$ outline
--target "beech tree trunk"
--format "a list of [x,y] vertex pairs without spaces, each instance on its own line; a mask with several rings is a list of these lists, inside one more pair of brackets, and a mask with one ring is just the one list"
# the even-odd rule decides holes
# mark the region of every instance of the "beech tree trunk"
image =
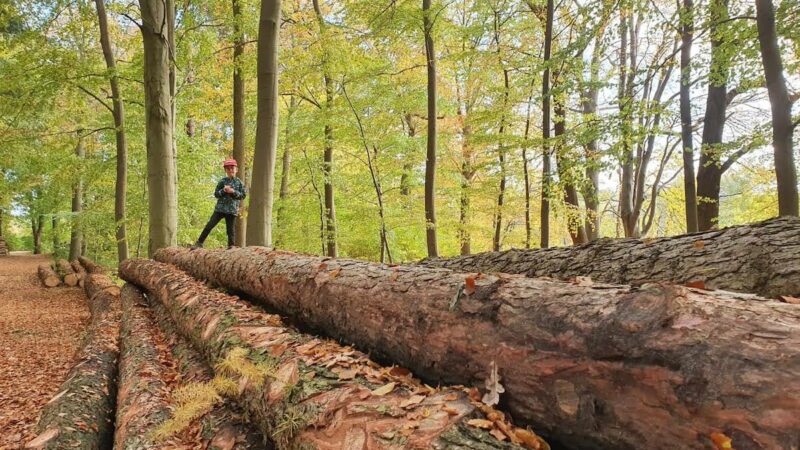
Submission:
[[705,288],[735,291],[773,297],[781,295],[800,296],[800,264],[793,255],[800,249],[800,219],[787,217],[713,231],[656,239],[602,239],[597,242],[571,248],[555,248],[547,251],[527,250],[512,250],[504,252],[488,252],[465,257],[423,260],[421,264],[428,267],[440,267],[460,271],[499,272],[537,277],[545,276],[566,279],[581,276],[608,283],[631,284],[655,281],[667,281],[679,284],[702,282]]
[[[243,66],[244,42],[244,33],[242,26],[241,6],[239,0],[232,0],[234,45],[233,54],[233,132],[233,157],[237,162],[241,179],[243,180],[246,189],[249,188],[248,168],[245,151],[245,118]],[[245,220],[246,214],[240,215],[235,221],[235,245],[244,247],[246,240],[246,225]],[[242,210],[247,202],[241,202]]]
[[683,0],[683,7],[680,12],[681,24],[681,38],[682,44],[681,48],[680,61],[681,74],[680,79],[680,107],[683,166],[686,223],[687,233],[698,232],[697,211],[697,202],[695,180],[693,138],[692,123],[691,100],[691,52],[693,40],[694,24],[694,10],[693,0]]
[[[82,250],[82,234],[80,220],[83,202],[83,182],[80,176],[73,187],[72,206],[71,237],[70,242],[69,259],[73,260],[81,256]],[[82,130],[78,130],[78,141],[75,152],[78,160],[82,160],[85,156],[85,151],[83,141]]]
[[119,297],[108,291],[102,295],[89,295],[87,285],[87,295],[91,315],[84,339],[76,358],[76,362],[58,391],[44,407],[37,425],[38,436],[26,444],[25,448],[61,450],[66,448],[84,450],[111,449],[114,426],[119,327]]
[[[230,393],[248,412],[261,432],[272,437],[277,449],[299,448],[303,445],[322,448],[390,448],[397,446],[420,448],[493,448],[522,449],[519,445],[502,442],[487,433],[480,433],[466,422],[472,418],[485,418],[493,412],[472,402],[462,389],[430,389],[411,377],[403,368],[384,369],[367,359],[364,354],[333,342],[321,340],[286,327],[278,316],[268,314],[236,298],[214,291],[176,268],[149,260],[129,260],[120,265],[120,276],[146,289],[150,297],[164,305],[180,333],[189,339],[216,369],[217,376],[225,376],[239,387]],[[507,427],[509,440],[520,442],[523,431],[496,422],[490,426]],[[537,437],[529,432],[530,448],[549,448]],[[286,430],[286,420],[295,422]]]
[[772,0],[756,0],[756,7],[758,35],[767,88],[771,106],[775,171],[777,180],[779,211],[780,216],[798,216],[798,201],[797,178],[793,149],[793,136],[794,126],[792,122],[790,101],[783,72],[783,67],[780,49],[778,45],[775,18],[775,10]]
[[[555,98],[554,105],[554,134],[557,143],[555,151],[556,155],[557,171],[559,175],[559,179],[564,188],[564,202],[568,209],[567,216],[568,231],[572,240],[573,244],[580,244],[588,241],[583,219],[581,221],[580,207],[577,190],[572,176],[569,172],[567,165],[571,163],[570,158],[566,157],[565,152],[565,146],[563,142],[566,134],[566,112],[564,103],[562,99]],[[554,85],[556,84],[560,74],[554,76]]]
[[438,247],[436,223],[435,202],[436,157],[437,149],[437,104],[436,55],[432,34],[434,23],[431,11],[431,0],[422,0],[423,23],[427,71],[427,145],[425,173],[425,219],[427,250],[428,257],[438,257]]
[[[730,293],[712,293],[655,282],[632,287],[571,283],[525,277],[466,274],[414,266],[389,267],[372,263],[342,259],[334,260],[257,248],[217,251],[171,248],[160,251],[156,256],[216,285],[239,291],[316,329],[384,359],[406,366],[430,382],[457,383],[482,387],[490,376],[490,363],[496,363],[505,391],[503,400],[511,414],[564,444],[582,448],[638,449],[645,445],[663,448],[709,448],[711,433],[721,432],[731,437],[737,448],[792,448],[800,443],[800,313],[796,306],[769,301],[747,301]],[[182,285],[165,277],[160,266],[150,275],[165,285]]]
[[549,238],[550,228],[549,224],[550,212],[550,203],[549,198],[551,186],[551,165],[550,156],[551,152],[550,133],[551,94],[550,89],[550,62],[553,30],[554,0],[547,0],[545,37],[544,46],[544,61],[545,67],[542,79],[542,125],[543,157],[541,198],[540,219],[540,248],[549,248]]
[[177,245],[177,177],[173,144],[173,119],[172,86],[169,29],[175,29],[170,19],[174,19],[174,14],[170,12],[172,2],[161,0],[139,0],[142,20],[141,30],[143,39],[144,55],[144,77],[147,161],[147,185],[149,222],[149,236],[148,251],[150,255],[160,248]]
[[274,194],[274,180],[278,132],[278,57],[280,18],[281,7],[280,0],[262,0],[259,25],[258,60],[258,102],[256,139],[252,178],[252,186],[248,214],[247,245],[272,246],[272,214]]
[[125,210],[127,189],[127,146],[124,116],[124,106],[119,87],[117,70],[109,33],[107,16],[103,0],[95,0],[98,17],[101,44],[106,66],[110,74],[109,80],[112,96],[113,108],[112,113],[115,125],[116,147],[115,215],[118,262],[121,262],[128,258],[128,246],[126,228],[126,214]]
[[31,220],[33,243],[34,247],[33,254],[41,254],[41,235],[43,228],[44,216],[39,214],[33,213],[31,216]]

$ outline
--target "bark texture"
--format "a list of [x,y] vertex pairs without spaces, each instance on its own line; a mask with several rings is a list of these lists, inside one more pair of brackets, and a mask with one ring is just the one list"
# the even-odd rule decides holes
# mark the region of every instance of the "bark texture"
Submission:
[[113,432],[113,417],[115,404],[119,327],[119,296],[105,290],[101,295],[90,295],[87,287],[91,317],[83,343],[73,367],[58,392],[43,409],[37,427],[40,434],[24,448],[61,450],[65,449],[94,450],[111,448]]
[[56,268],[59,273],[63,279],[64,283],[68,286],[73,287],[78,285],[79,277],[74,270],[69,262],[63,259],[56,260]]
[[490,362],[495,362],[505,386],[504,403],[515,417],[567,445],[583,448],[708,448],[712,433],[721,432],[733,439],[734,448],[791,448],[800,444],[800,310],[794,305],[768,301],[744,301],[729,293],[712,293],[659,283],[647,283],[638,287],[594,286],[508,275],[470,275],[414,266],[395,267],[344,259],[334,260],[255,248],[214,251],[171,248],[157,252],[156,259],[177,265],[195,276],[244,293],[323,332],[406,367],[427,380],[483,386],[490,377]]
[[70,263],[78,279],[78,284],[82,289],[85,283],[85,279],[87,275],[86,269],[82,266],[78,260],[75,260]]
[[423,0],[422,5],[424,36],[426,58],[427,76],[427,133],[424,198],[425,202],[425,218],[427,251],[428,257],[438,257],[438,245],[436,223],[435,200],[436,159],[437,147],[437,103],[436,56],[433,37],[434,18],[431,12],[431,0]]
[[[83,239],[80,222],[80,218],[82,213],[83,199],[83,181],[80,175],[73,186],[72,199],[72,204],[71,209],[73,216],[71,227],[71,232],[69,258],[71,260],[81,256],[82,250]],[[85,156],[85,151],[82,133],[84,130],[78,130],[78,141],[75,152],[78,160],[82,160]],[[40,223],[40,232],[41,230],[41,221]]]
[[80,264],[84,267],[85,271],[91,274],[104,274],[105,270],[103,267],[98,265],[88,258],[83,256],[79,256],[77,260],[78,260]]
[[[210,289],[188,275],[168,265],[146,260],[128,260],[120,266],[121,277],[144,288],[169,311],[179,331],[193,343],[217,369],[217,375],[229,376],[239,387],[231,393],[249,413],[262,432],[272,438],[278,449],[312,446],[321,449],[356,448],[443,448],[447,447],[520,449],[519,445],[509,444],[467,424],[470,419],[491,417],[500,420],[501,413],[489,410],[479,411],[464,391],[456,389],[431,389],[410,377],[408,371],[400,368],[382,369],[361,353],[330,341],[325,341],[301,334],[283,324],[278,316],[265,313],[238,299]],[[547,448],[546,444],[531,433],[512,428],[505,422],[501,422],[518,443],[526,432],[532,448]]]
[[639,284],[650,281],[667,281],[679,284],[702,281],[705,288],[735,291],[774,297],[781,295],[800,296],[800,264],[796,256],[800,250],[800,219],[785,217],[747,225],[730,227],[719,230],[655,239],[604,239],[580,246],[555,248],[544,250],[511,250],[503,252],[491,252],[445,259],[425,259],[420,264],[429,267],[440,267],[460,271],[499,272],[537,277],[545,276],[566,279],[581,276],[604,282],[624,284]]
[[37,274],[42,283],[46,287],[55,287],[61,284],[61,279],[57,273],[48,265],[43,264],[38,267]]

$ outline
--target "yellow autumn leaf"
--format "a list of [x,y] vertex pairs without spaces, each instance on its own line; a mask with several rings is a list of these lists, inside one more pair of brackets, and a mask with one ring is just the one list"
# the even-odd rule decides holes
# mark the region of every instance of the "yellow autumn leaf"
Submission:
[[394,382],[390,382],[383,386],[372,391],[371,392],[372,395],[377,396],[383,396],[393,391],[396,385],[396,383]]

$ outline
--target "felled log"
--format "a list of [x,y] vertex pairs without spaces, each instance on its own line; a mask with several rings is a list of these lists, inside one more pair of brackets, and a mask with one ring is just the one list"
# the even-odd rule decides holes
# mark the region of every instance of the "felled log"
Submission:
[[[121,290],[122,314],[120,370],[120,383],[114,441],[114,448],[124,450],[140,450],[174,448],[208,448],[213,443],[214,447],[243,450],[250,447],[244,445],[247,441],[237,442],[237,438],[246,436],[241,427],[230,421],[231,417],[218,413],[206,420],[206,427],[202,427],[192,419],[185,426],[194,425],[194,429],[182,428],[168,431],[176,422],[172,421],[175,404],[170,393],[179,392],[180,387],[190,387],[181,378],[181,371],[189,368],[174,358],[166,337],[156,324],[146,300],[139,289],[127,283]],[[191,414],[188,408],[180,414]],[[196,391],[203,391],[198,385]],[[197,407],[191,403],[189,408]],[[207,411],[200,411],[204,416]],[[187,395],[194,394],[190,390]]]
[[37,426],[38,436],[26,444],[25,448],[54,450],[67,449],[94,450],[110,448],[113,440],[113,423],[116,387],[119,327],[119,297],[110,292],[105,291],[89,298],[90,319],[84,340],[76,358],[77,362],[73,367],[57,393],[43,409]]
[[84,281],[87,275],[86,269],[82,266],[78,260],[75,260],[70,263],[78,279],[78,284],[80,287],[84,287]]
[[429,267],[439,267],[468,272],[500,272],[537,277],[546,276],[565,279],[581,276],[608,283],[633,284],[645,282],[666,281],[708,288],[758,294],[766,297],[789,296],[800,297],[800,223],[798,217],[782,217],[757,223],[679,236],[653,239],[602,239],[578,246],[528,250],[512,250],[454,257],[423,260],[420,264]]
[[62,281],[58,274],[47,264],[43,264],[38,266],[37,274],[43,285],[48,288],[53,287],[59,286]]
[[101,274],[106,272],[102,266],[98,265],[88,258],[84,256],[79,256],[78,259],[80,263],[88,273],[96,273]]
[[72,267],[69,262],[63,259],[56,260],[56,271],[60,274],[64,281],[67,286],[73,287],[78,285],[79,278]]
[[505,387],[504,404],[518,420],[534,425],[544,435],[574,447],[629,448],[705,448],[717,432],[732,438],[734,448],[791,448],[800,442],[800,306],[770,301],[744,301],[724,291],[711,292],[658,283],[629,287],[566,282],[509,275],[477,275],[413,266],[389,266],[353,260],[324,258],[252,247],[222,251],[169,248],[155,253],[156,260],[173,263],[196,277],[245,294],[318,330],[380,357],[408,367],[426,380],[481,386],[490,378],[489,362],[496,362]]
[[[510,426],[502,414],[472,401],[463,390],[451,389],[434,390],[407,376],[409,372],[398,368],[382,370],[357,351],[301,334],[283,324],[278,316],[267,314],[236,298],[210,289],[174,267],[148,260],[128,259],[120,265],[120,277],[146,289],[149,296],[163,304],[180,332],[192,342],[215,368],[217,376],[228,378],[233,387],[229,392],[250,414],[254,422],[264,435],[272,437],[277,449],[312,447],[323,449],[354,448],[386,448],[402,446],[409,448],[495,448],[518,449],[523,442],[531,448],[548,448],[534,433]],[[483,431],[479,426],[492,430],[493,435]]]

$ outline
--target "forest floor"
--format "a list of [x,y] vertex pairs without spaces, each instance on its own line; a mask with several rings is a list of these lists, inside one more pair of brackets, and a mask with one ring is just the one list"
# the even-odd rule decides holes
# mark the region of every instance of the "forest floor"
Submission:
[[86,298],[81,287],[68,287],[44,288],[36,274],[37,266],[52,261],[48,255],[14,254],[0,258],[0,450],[17,449],[36,435],[34,429],[40,410],[55,394],[72,366],[89,314]]

